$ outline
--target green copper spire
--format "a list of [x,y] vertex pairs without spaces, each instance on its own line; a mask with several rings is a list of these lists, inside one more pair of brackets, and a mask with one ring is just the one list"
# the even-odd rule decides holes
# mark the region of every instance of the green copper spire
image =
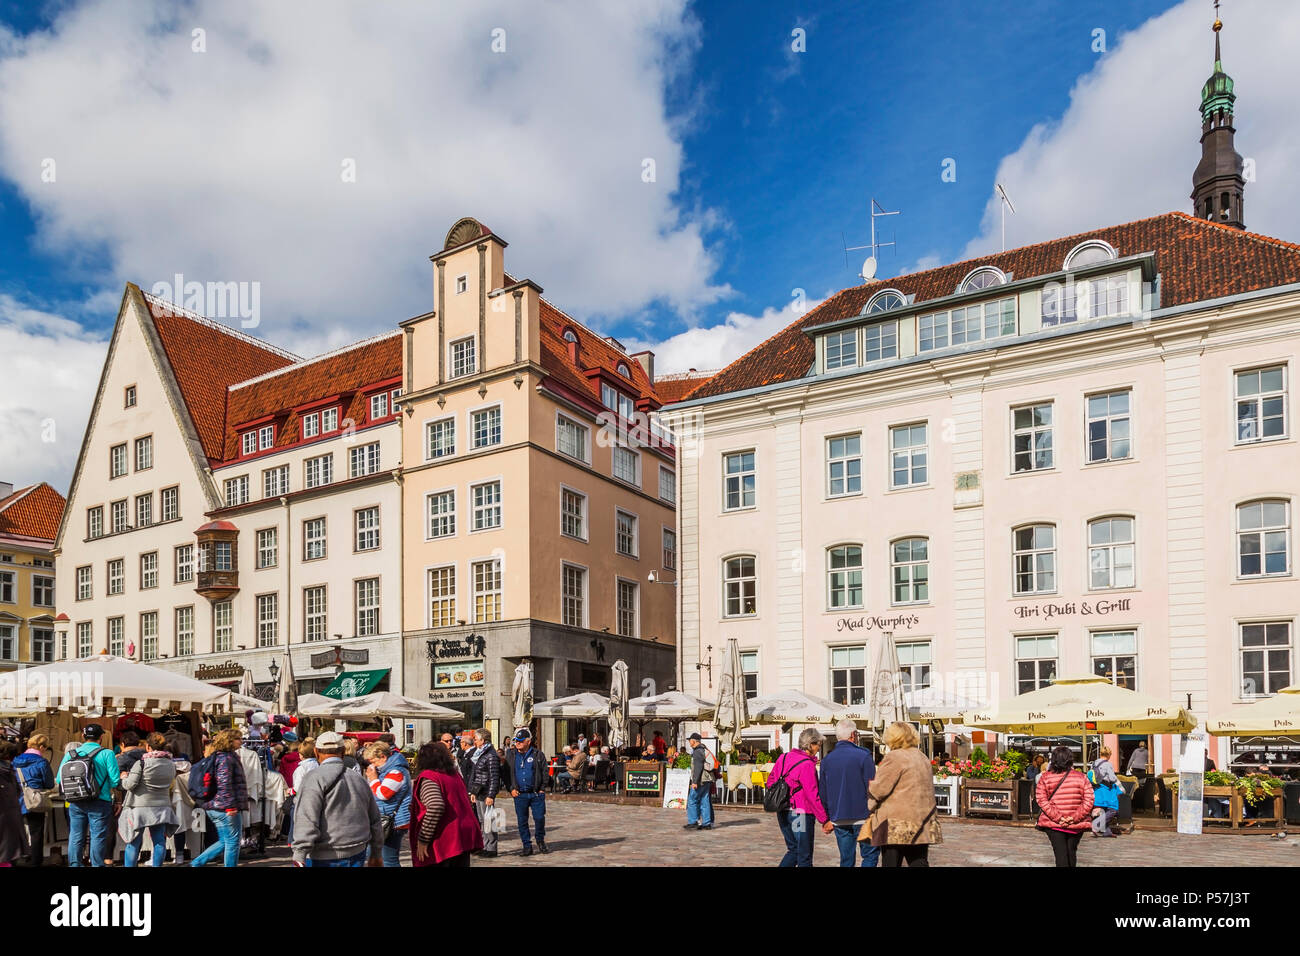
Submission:
[[1213,26],[1215,37],[1215,53],[1214,72],[1204,85],[1202,92],[1201,112],[1204,121],[1208,122],[1212,116],[1222,111],[1229,115],[1233,113],[1233,105],[1235,101],[1234,84],[1233,79],[1224,72],[1221,60],[1220,35],[1223,24],[1216,16]]

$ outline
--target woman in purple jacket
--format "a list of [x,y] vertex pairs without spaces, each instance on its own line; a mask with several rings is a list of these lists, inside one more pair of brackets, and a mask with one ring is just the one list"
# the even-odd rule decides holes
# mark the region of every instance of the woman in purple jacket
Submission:
[[783,867],[811,867],[815,832],[828,818],[820,797],[817,770],[817,757],[822,747],[822,735],[814,728],[806,728],[799,736],[798,749],[781,755],[776,761],[768,778],[768,786],[783,776],[791,792],[790,810],[777,812],[778,824],[785,841],[787,850],[779,865]]

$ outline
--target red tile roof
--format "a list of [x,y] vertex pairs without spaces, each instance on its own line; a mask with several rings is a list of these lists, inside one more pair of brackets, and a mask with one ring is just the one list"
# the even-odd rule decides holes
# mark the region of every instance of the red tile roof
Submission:
[[52,543],[56,538],[65,503],[65,498],[46,482],[15,491],[0,501],[0,534],[20,535],[47,540]]
[[[540,305],[541,365],[553,379],[570,391],[601,406],[600,379],[589,378],[586,371],[597,368],[605,369],[621,384],[624,391],[636,399],[650,398],[656,408],[663,403],[640,362],[542,299]],[[563,338],[565,331],[570,329],[578,336],[577,362],[570,359],[568,343]],[[630,379],[616,374],[617,366],[621,361],[631,374]]]
[[694,400],[806,377],[814,361],[815,345],[804,329],[840,318],[857,315],[875,292],[889,287],[914,296],[917,303],[954,294],[963,278],[978,265],[994,265],[1018,279],[1059,272],[1069,251],[1084,239],[1099,238],[1109,242],[1122,257],[1151,252],[1161,279],[1161,308],[1300,282],[1300,245],[1234,229],[1177,211],[1152,218],[1088,232],[844,289],[722,370],[688,396]]
[[697,389],[711,379],[718,372],[714,371],[699,372],[693,369],[687,372],[666,374],[656,377],[655,389],[661,401],[665,404],[681,401],[685,399]]

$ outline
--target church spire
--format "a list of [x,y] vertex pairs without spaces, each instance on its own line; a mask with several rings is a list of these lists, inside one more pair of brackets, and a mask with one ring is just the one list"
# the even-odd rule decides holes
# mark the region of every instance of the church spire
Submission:
[[1215,0],[1216,18],[1213,25],[1215,37],[1215,59],[1213,73],[1203,86],[1201,99],[1202,133],[1202,157],[1194,172],[1192,197],[1195,215],[1244,230],[1243,195],[1244,191],[1243,162],[1234,145],[1235,129],[1233,124],[1235,99],[1234,82],[1223,70],[1220,37],[1223,23],[1218,17],[1219,0]]

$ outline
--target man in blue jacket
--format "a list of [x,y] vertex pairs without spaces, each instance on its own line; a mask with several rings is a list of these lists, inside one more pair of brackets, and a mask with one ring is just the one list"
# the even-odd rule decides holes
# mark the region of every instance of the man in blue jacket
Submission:
[[836,724],[837,745],[821,760],[819,792],[828,817],[823,829],[827,833],[834,833],[839,847],[841,867],[853,867],[855,860],[855,846],[861,851],[861,867],[874,867],[878,865],[879,850],[868,842],[856,842],[868,815],[868,786],[875,774],[875,765],[870,752],[856,745],[857,728],[853,721],[845,719]]
[[518,829],[522,844],[522,856],[530,856],[534,852],[529,830],[529,813],[531,809],[536,839],[536,851],[544,855],[549,851],[545,841],[545,793],[549,778],[548,762],[543,752],[533,745],[531,732],[526,728],[520,728],[513,737],[514,748],[506,764],[509,776],[509,789],[514,800]]
[[[91,867],[102,867],[110,850],[111,838],[115,836],[112,795],[113,789],[120,786],[120,773],[117,759],[111,750],[101,747],[99,742],[103,735],[103,729],[100,725],[92,723],[85,726],[82,733],[85,742],[75,751],[76,756],[90,758],[99,790],[96,798],[68,803],[69,833],[68,861],[71,867],[81,867],[81,854],[89,827]],[[64,766],[72,759],[72,754],[65,754],[56,779],[61,785]]]

